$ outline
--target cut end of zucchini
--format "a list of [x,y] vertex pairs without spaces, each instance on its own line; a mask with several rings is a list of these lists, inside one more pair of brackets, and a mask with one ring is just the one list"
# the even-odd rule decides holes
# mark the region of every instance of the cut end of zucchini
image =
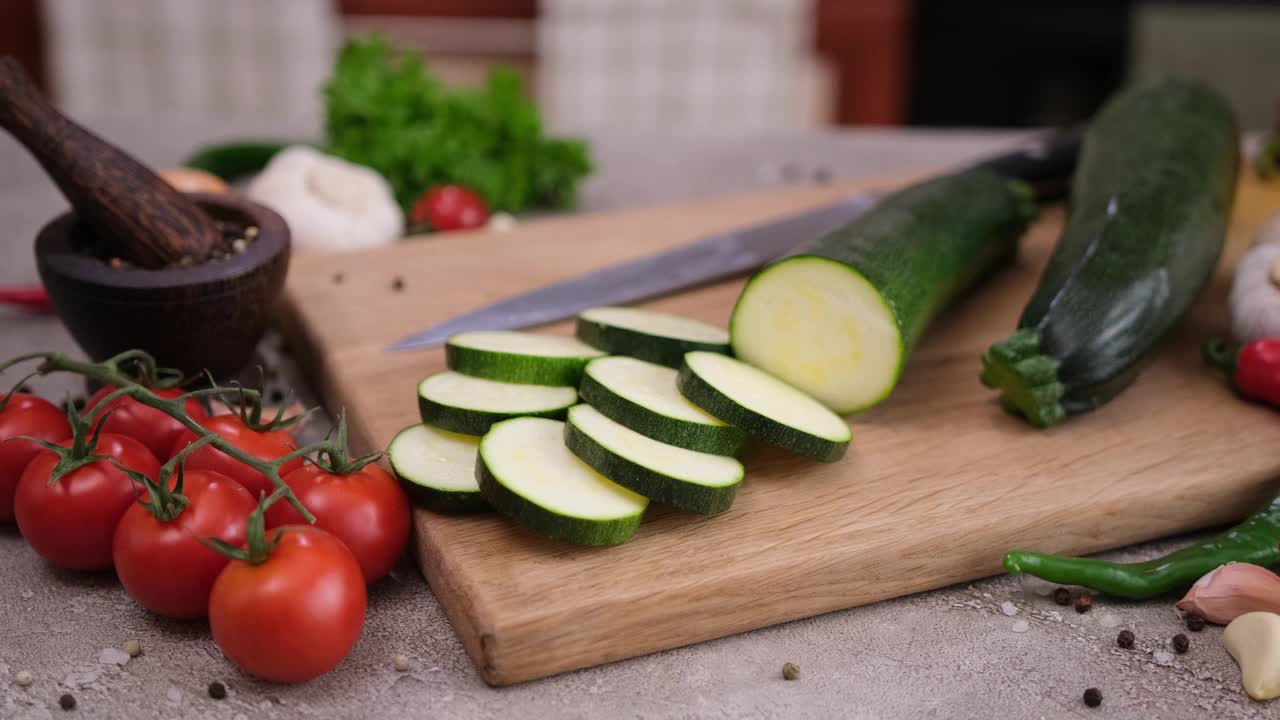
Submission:
[[1061,422],[1067,415],[1062,403],[1064,388],[1057,376],[1058,360],[1040,352],[1038,333],[1033,329],[1025,328],[992,345],[983,355],[983,371],[980,379],[985,386],[1001,391],[1001,403],[1007,410],[1023,416],[1035,426],[1045,428]]
[[446,361],[450,369],[471,376],[512,383],[554,386],[576,386],[580,380],[583,368],[587,362],[606,354],[574,338],[513,331],[477,331],[457,334],[449,338],[446,344]]
[[803,391],[843,415],[867,408],[884,399],[896,384],[903,360],[903,339],[891,308],[871,283],[845,264],[819,257],[799,256],[782,261],[760,272],[744,290],[734,310],[731,325],[733,349],[737,357]]
[[616,355],[625,355],[674,368],[679,366],[685,352],[700,350],[728,354],[730,350],[728,330],[693,319],[659,312],[625,307],[596,307],[579,314],[576,333],[581,340],[592,346]]
[[476,473],[482,493],[497,510],[544,536],[584,545],[614,545],[625,541],[633,535],[648,504],[647,499],[603,477],[571,453],[564,444],[564,423],[540,418],[518,418],[497,424],[480,442]]
[[749,434],[771,444],[823,462],[834,462],[844,455],[851,440],[851,432],[846,422],[812,397],[763,371],[727,356],[702,352],[688,353],[679,374],[678,388],[687,398],[718,417],[744,430]]
[[470,435],[484,435],[494,423],[515,417],[526,416],[561,418],[577,400],[577,391],[571,387],[553,387],[509,383],[477,378],[450,371],[428,376],[418,386],[420,415],[424,423],[455,432]]
[[417,505],[441,512],[474,512],[489,509],[481,493],[474,473],[480,437],[455,433],[424,425],[414,425],[398,433],[388,446],[387,455],[391,465],[410,499]]

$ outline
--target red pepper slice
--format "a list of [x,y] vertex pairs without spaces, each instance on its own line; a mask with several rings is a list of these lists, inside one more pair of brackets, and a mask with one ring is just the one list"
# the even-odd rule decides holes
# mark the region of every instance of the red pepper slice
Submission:
[[36,312],[53,312],[53,307],[47,294],[43,287],[39,285],[0,287],[0,303],[23,307]]

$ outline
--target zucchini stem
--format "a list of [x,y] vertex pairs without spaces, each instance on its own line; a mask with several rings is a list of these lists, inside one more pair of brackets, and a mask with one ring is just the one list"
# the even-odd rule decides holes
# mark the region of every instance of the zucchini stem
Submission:
[[1037,427],[1049,427],[1063,420],[1067,414],[1061,402],[1065,390],[1057,375],[1058,360],[1040,352],[1038,334],[1035,329],[1025,328],[991,346],[983,355],[983,372],[980,379],[985,386],[1002,391],[1001,402],[1006,409],[1024,416]]

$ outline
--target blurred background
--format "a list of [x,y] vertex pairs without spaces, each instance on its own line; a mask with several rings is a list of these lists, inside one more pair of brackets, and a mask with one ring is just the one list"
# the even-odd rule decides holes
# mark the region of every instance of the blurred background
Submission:
[[495,64],[518,67],[551,128],[570,131],[694,129],[771,130],[853,125],[978,127],[1021,127],[1066,124],[1087,118],[1112,90],[1129,80],[1171,71],[1211,82],[1234,103],[1245,129],[1271,128],[1280,109],[1280,59],[1280,2],[1076,2],[1041,0],[79,0],[5,0],[0,3],[0,54],[15,54],[72,115],[119,113],[295,118],[313,125],[324,114],[320,88],[331,70],[334,52],[345,37],[377,30],[401,46],[423,51],[433,72],[452,84],[477,84]]

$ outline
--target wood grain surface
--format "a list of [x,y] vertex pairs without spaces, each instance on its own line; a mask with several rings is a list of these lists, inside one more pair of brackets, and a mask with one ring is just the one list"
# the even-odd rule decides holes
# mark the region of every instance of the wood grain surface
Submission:
[[[855,442],[845,460],[826,466],[760,446],[746,456],[747,477],[732,510],[709,519],[653,505],[634,540],[612,549],[586,549],[544,539],[494,514],[456,518],[418,510],[416,548],[422,569],[486,682],[509,684],[994,574],[1008,548],[1087,553],[1231,521],[1247,514],[1275,490],[1280,471],[1280,420],[1273,411],[1240,402],[1199,360],[1198,345],[1208,333],[1224,333],[1227,274],[1221,271],[1188,320],[1130,390],[1105,408],[1043,432],[1005,414],[977,378],[981,351],[1011,330],[1060,229],[1061,211],[1050,208],[1029,235],[1017,263],[947,312],[927,335],[890,400],[851,419]],[[319,385],[330,410],[347,410],[356,440],[369,448],[383,448],[398,430],[417,421],[415,386],[420,377],[443,368],[442,350],[391,354],[383,346],[422,327],[525,289],[828,201],[869,183],[758,194],[690,205],[536,221],[507,233],[471,233],[429,238],[359,255],[297,258],[287,283],[285,325],[299,359]],[[1235,262],[1267,211],[1280,208],[1280,188],[1243,183],[1224,269]],[[651,302],[650,306],[725,324],[742,279]],[[547,330],[569,334],[569,322]]]

